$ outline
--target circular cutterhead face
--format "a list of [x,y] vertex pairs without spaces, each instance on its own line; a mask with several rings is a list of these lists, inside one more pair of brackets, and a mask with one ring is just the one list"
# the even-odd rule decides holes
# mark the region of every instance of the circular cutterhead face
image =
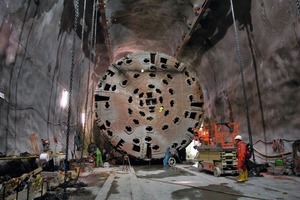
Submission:
[[98,84],[95,94],[95,114],[97,124],[113,146],[117,149],[137,158],[142,159],[154,158],[158,159],[163,157],[168,146],[172,146],[179,150],[186,147],[193,140],[193,128],[198,125],[203,113],[202,109],[203,103],[203,97],[202,92],[194,71],[189,71],[184,64],[179,62],[174,58],[161,53],[142,52],[128,55],[110,66],[105,74]]

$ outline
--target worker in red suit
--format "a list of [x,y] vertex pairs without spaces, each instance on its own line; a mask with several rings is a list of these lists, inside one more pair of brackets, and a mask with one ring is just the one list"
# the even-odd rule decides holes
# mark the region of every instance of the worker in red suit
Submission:
[[209,143],[210,138],[209,137],[209,132],[206,130],[201,129],[203,128],[196,128],[192,131],[194,131],[194,140],[200,142],[200,145],[205,144],[203,145],[208,145]]
[[238,160],[237,166],[239,174],[239,176],[237,180],[238,183],[240,183],[244,182],[248,180],[248,173],[246,165],[246,143],[242,141],[242,137],[239,135],[238,134],[235,138],[235,142],[237,149],[237,162]]

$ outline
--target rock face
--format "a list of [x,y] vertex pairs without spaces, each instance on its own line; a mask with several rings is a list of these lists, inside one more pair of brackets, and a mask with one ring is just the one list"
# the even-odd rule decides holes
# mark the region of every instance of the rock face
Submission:
[[[58,151],[63,150],[66,146],[66,138],[68,115],[68,107],[61,107],[60,103],[63,91],[72,92],[70,122],[70,140],[73,144],[73,139],[75,132],[81,130],[81,123],[78,119],[83,111],[85,99],[87,79],[88,60],[82,54],[80,48],[80,41],[77,37],[76,45],[73,51],[73,43],[72,34],[62,30],[60,18],[64,7],[63,1],[49,1],[45,2],[33,1],[1,1],[0,7],[1,11],[1,40],[0,44],[1,64],[1,69],[0,89],[3,94],[4,98],[1,98],[1,140],[1,153],[8,155],[18,154],[27,151],[31,153],[39,153],[42,149],[42,144],[41,139],[49,139],[51,143],[51,147],[52,151]],[[70,70],[73,64],[74,66],[72,91],[69,90],[70,80]],[[74,53],[75,59],[72,65],[72,52]]]
[[[71,1],[59,1],[55,0],[45,1],[16,1],[2,0],[0,6],[0,151],[7,155],[26,151],[37,154],[41,149],[41,139],[50,139],[52,151],[64,150],[67,144],[65,136],[69,135],[70,151],[74,151],[74,136],[84,134],[86,144],[98,137],[98,130],[93,135],[93,94],[98,82],[104,75],[110,65],[130,53],[143,52],[157,52],[172,56],[193,70],[197,70],[197,77],[203,91],[204,103],[204,118],[211,122],[235,121],[239,123],[241,135],[247,140],[251,129],[253,142],[264,141],[256,146],[265,154],[272,153],[267,143],[275,139],[284,139],[286,143],[285,150],[289,152],[290,142],[297,139],[300,127],[299,114],[300,48],[299,1],[268,1],[264,0],[254,1],[249,0],[239,1],[233,0],[236,23],[236,36],[232,16],[231,1],[215,0],[210,1],[180,0],[156,1],[150,0],[132,1],[128,0],[118,1],[99,1],[98,12],[93,12],[93,4],[90,0],[84,7],[84,0],[79,0],[78,25],[74,34],[73,24],[77,6]],[[64,90],[71,92],[71,103],[64,108],[60,106],[60,99]],[[82,113],[87,113],[84,130],[80,119]],[[210,3],[208,9],[200,10],[204,2]],[[241,78],[241,65],[245,84],[243,89]],[[94,23],[98,29],[93,28]],[[244,93],[247,97],[245,102]],[[33,148],[37,145],[39,149]]]

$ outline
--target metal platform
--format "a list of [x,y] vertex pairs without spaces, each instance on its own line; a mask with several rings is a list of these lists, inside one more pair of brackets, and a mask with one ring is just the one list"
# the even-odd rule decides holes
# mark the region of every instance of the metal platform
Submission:
[[222,175],[223,174],[238,174],[237,165],[236,149],[234,148],[198,148],[198,152],[195,158],[199,161],[198,166],[200,172],[203,171],[209,171],[214,173],[214,176],[218,177]]

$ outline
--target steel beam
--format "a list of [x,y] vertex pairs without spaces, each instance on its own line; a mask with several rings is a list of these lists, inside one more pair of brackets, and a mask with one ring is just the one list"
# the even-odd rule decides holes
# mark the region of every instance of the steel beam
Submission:
[[104,37],[105,39],[106,49],[107,47],[107,53],[109,58],[109,62],[111,65],[114,61],[111,46],[111,42],[110,38],[109,29],[106,16],[105,10],[106,6],[106,2],[105,4],[104,0],[98,0],[99,5],[100,17],[100,23],[102,24]]
[[197,8],[199,9],[194,10],[195,16],[192,23],[191,24],[190,30],[187,33],[187,34],[182,37],[182,40],[181,45],[180,45],[177,47],[175,56],[178,60],[178,58],[187,44],[196,28],[200,21],[203,17],[209,6],[212,0],[205,0],[201,7]]

